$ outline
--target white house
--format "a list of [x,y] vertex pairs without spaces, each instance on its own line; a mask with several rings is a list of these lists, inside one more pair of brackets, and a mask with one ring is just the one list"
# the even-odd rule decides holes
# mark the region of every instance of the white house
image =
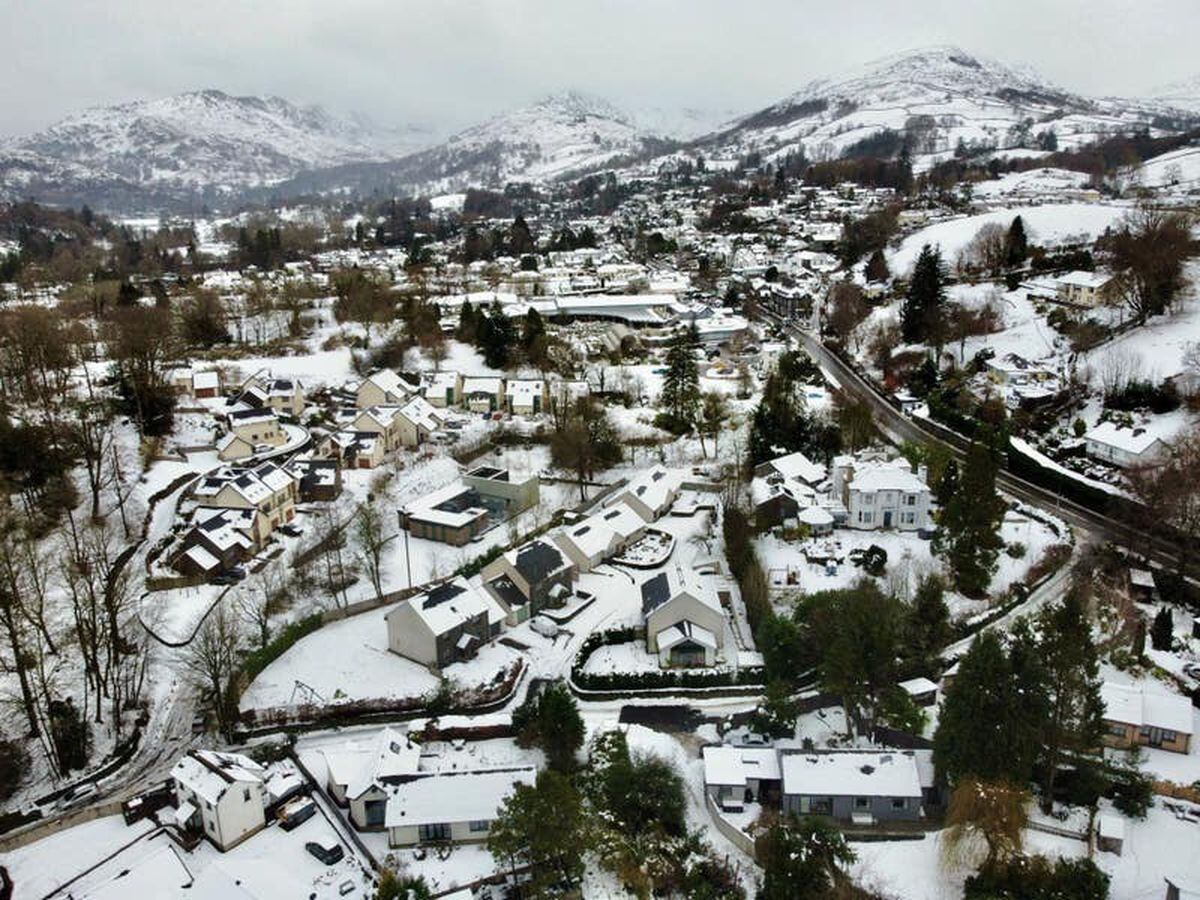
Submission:
[[741,811],[745,802],[762,802],[765,793],[777,798],[781,780],[780,751],[770,747],[739,747],[723,745],[705,747],[703,751],[705,790],[721,808],[727,811]]
[[702,576],[691,570],[676,567],[664,569],[641,584],[642,609],[645,622],[647,650],[658,655],[661,666],[713,666],[724,648],[726,620],[725,614],[712,583],[711,576]]
[[274,411],[267,409],[248,408],[231,411],[228,415],[229,431],[257,449],[281,446],[287,442],[287,437]]
[[1112,275],[1099,272],[1073,271],[1056,279],[1057,299],[1061,302],[1090,308],[1111,303],[1115,298],[1117,291],[1116,281]]
[[930,527],[931,492],[925,481],[924,468],[915,474],[906,460],[899,459],[888,462],[856,462],[853,458],[842,456],[835,460],[832,475],[834,496],[839,498],[847,511],[847,527],[864,530],[893,529],[904,531],[926,530]]
[[492,824],[504,799],[512,794],[518,784],[532,785],[536,779],[536,770],[530,765],[502,770],[484,771],[443,772],[400,784],[391,790],[386,809],[386,825],[389,847],[405,847],[427,843],[462,843],[486,841]]
[[1169,452],[1169,446],[1153,430],[1141,427],[1123,427],[1111,421],[1106,421],[1098,424],[1085,434],[1085,448],[1088,455],[1095,459],[1125,468],[1154,464],[1163,460]]
[[420,770],[421,747],[404,734],[390,727],[385,727],[369,741],[356,742],[323,750],[327,773],[327,790],[336,803],[347,808],[350,819],[358,830],[380,830],[384,828],[388,786],[417,777]]
[[265,826],[265,808],[268,799],[264,784],[265,772],[261,766],[241,754],[202,750],[191,750],[174,765],[171,775],[176,801],[175,822],[182,828],[199,831],[222,852],[229,850]]

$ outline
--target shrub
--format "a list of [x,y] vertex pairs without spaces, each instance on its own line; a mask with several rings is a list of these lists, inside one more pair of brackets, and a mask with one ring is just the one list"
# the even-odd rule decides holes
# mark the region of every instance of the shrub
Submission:
[[1016,559],[1020,559],[1024,558],[1027,552],[1027,548],[1024,543],[1015,541],[1006,545],[1005,552],[1010,558]]
[[13,794],[28,770],[29,760],[28,755],[20,744],[7,740],[0,740],[0,800],[6,799]]

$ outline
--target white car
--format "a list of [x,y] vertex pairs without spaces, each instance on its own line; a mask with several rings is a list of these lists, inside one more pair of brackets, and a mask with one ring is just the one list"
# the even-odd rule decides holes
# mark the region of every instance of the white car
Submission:
[[550,619],[544,616],[537,616],[531,620],[530,625],[531,629],[537,633],[547,638],[553,639],[558,635],[560,630],[557,624]]

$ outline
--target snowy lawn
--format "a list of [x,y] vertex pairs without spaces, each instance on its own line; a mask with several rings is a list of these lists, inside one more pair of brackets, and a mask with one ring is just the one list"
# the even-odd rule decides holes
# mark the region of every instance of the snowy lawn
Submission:
[[[346,700],[407,698],[424,695],[437,688],[439,679],[422,666],[389,651],[385,616],[395,605],[366,612],[328,625],[303,638],[259,675],[241,699],[241,709],[288,705],[307,702],[307,692],[296,689],[297,681],[307,685],[326,703]],[[482,648],[476,659],[446,667],[443,675],[464,689],[490,683],[495,676],[513,663],[518,655],[513,649],[493,642]]]

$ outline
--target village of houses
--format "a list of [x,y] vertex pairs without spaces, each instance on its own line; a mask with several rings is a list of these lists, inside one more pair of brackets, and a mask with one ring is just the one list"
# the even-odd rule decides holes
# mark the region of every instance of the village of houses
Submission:
[[[767,815],[825,816],[855,840],[854,879],[889,896],[935,899],[963,882],[939,868],[941,823],[949,800],[931,750],[941,705],[975,636],[1058,600],[1069,567],[1095,539],[1058,510],[1007,498],[998,537],[1005,548],[983,595],[946,594],[957,637],[929,673],[896,684],[920,713],[915,733],[863,733],[814,678],[795,688],[796,716],[781,736],[756,729],[765,666],[723,528],[730,503],[743,507],[774,612],[789,616],[799,598],[871,580],[905,597],[944,565],[932,546],[941,513],[925,463],[911,459],[882,430],[860,446],[829,455],[783,450],[746,470],[749,421],[781,356],[799,347],[792,325],[815,334],[830,311],[822,299],[841,272],[833,253],[843,217],[871,211],[887,193],[846,188],[775,201],[758,213],[790,224],[771,240],[704,232],[686,195],[634,196],[681,246],[724,258],[744,304],[733,310],[693,291],[688,273],[633,263],[619,245],[549,254],[553,264],[531,273],[512,260],[484,269],[441,267],[445,356],[357,373],[348,348],[324,349],[330,336],[355,329],[334,319],[329,298],[316,304],[314,333],[286,355],[196,355],[167,373],[177,395],[176,426],[135,488],[148,503],[136,616],[151,637],[153,702],[136,780],[102,777],[42,802],[41,795],[77,780],[21,785],[17,809],[34,813],[0,855],[19,896],[370,897],[384,869],[424,880],[433,896],[477,900],[504,896],[524,878],[488,852],[488,836],[506,800],[548,766],[543,750],[516,740],[513,712],[555,683],[568,689],[588,731],[580,762],[600,735],[619,729],[635,751],[665,758],[683,779],[687,822],[753,891],[758,823]],[[1143,770],[1181,794],[1157,797],[1146,818],[1126,817],[1105,798],[1091,817],[1063,804],[1030,820],[1027,842],[1040,853],[1092,858],[1112,879],[1113,897],[1198,896],[1193,848],[1200,834],[1200,744],[1194,741],[1197,642],[1190,613],[1176,607],[1168,648],[1147,650],[1150,667],[1101,662],[1105,754],[1139,756]],[[1187,344],[1200,337],[1200,308],[1191,299],[1174,318],[1125,329],[1104,273],[1070,270],[1025,278],[1015,287],[963,278],[947,288],[964,305],[998,304],[998,326],[953,348],[961,364],[984,353],[973,387],[1015,412],[1058,396],[1067,379],[1101,379],[1106,354],[1141,354],[1147,377],[1188,382]],[[1085,190],[1027,197],[1020,184],[966,218],[926,209],[910,214],[888,260],[899,275],[931,241],[952,261],[983,222],[1019,215],[1046,246],[1087,244],[1127,210]],[[1162,456],[1190,423],[1188,411],[1108,416],[1095,396],[1057,425],[1053,446],[1021,442],[1034,457],[1090,484],[1121,492],[1124,471]],[[500,305],[514,321],[535,309],[582,360],[574,375],[495,369],[453,334],[462,302]],[[244,633],[240,656],[294,629],[221,714],[180,661],[222,615],[231,620],[279,587],[290,600],[262,614],[263,642]],[[711,441],[665,433],[655,422],[670,345],[692,328],[700,389],[725,396],[730,413]],[[586,477],[553,465],[547,439],[559,411],[592,396],[607,409],[624,443],[620,460]],[[283,276],[327,286],[330,269],[354,264],[405,277],[388,251],[333,250]],[[1123,327],[1100,351],[1076,351],[1046,321],[1053,309]],[[1131,561],[1117,582],[1148,621],[1163,607],[1151,565]],[[816,415],[833,415],[838,380],[827,370],[803,388],[803,404]],[[589,864],[584,897],[624,896],[614,875]],[[864,371],[886,381],[863,336],[844,342]],[[893,401],[909,419],[930,416],[922,399],[894,385]],[[236,296],[248,274],[219,268],[201,277]],[[897,310],[884,301],[855,326],[866,333]],[[38,819],[63,815],[69,827],[39,827]],[[645,352],[622,361],[631,340]]]

